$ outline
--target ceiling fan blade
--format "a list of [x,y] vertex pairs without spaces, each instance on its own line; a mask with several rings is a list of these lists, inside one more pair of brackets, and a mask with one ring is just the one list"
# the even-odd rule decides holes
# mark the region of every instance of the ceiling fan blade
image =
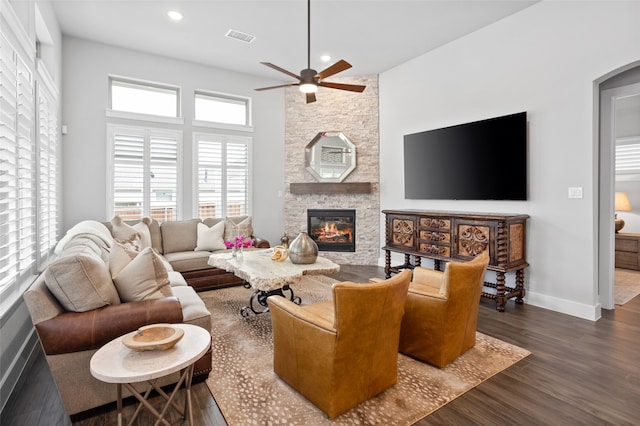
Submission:
[[366,86],[361,85],[343,84],[339,83],[323,82],[319,82],[318,85],[324,87],[335,89],[350,91],[355,92],[362,92],[365,90]]
[[256,91],[261,91],[279,88],[299,85],[299,83],[288,83],[290,84],[285,84],[273,86],[259,88],[253,89]]
[[311,103],[316,101],[316,98],[315,93],[311,92],[312,93],[306,93],[306,104]]
[[316,73],[316,77],[321,80],[328,77],[343,71],[352,67],[353,66],[344,60],[340,60],[317,74]]
[[273,69],[288,75],[299,80],[301,79],[301,77],[291,72],[271,63],[265,62],[261,62],[262,64],[267,66]]

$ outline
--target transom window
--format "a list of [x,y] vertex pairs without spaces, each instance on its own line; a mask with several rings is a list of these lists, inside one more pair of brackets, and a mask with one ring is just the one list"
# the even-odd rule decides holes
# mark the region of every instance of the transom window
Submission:
[[180,97],[180,92],[179,88],[157,84],[140,82],[112,77],[110,79],[110,90],[111,110],[118,111],[154,115],[168,117],[179,117],[180,113],[179,105]]
[[250,126],[249,103],[250,99],[225,95],[201,92],[195,92],[195,120],[218,123],[246,126]]

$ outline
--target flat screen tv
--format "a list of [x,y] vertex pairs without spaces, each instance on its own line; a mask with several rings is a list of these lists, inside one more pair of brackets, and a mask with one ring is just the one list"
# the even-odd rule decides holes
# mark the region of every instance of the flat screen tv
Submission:
[[412,134],[404,135],[404,178],[406,199],[486,200],[527,200],[527,112],[514,114]]

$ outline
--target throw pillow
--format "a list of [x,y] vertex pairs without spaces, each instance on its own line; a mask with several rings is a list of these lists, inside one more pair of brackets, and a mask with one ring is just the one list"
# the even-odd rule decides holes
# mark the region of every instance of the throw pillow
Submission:
[[225,222],[221,220],[221,222],[211,227],[209,227],[203,223],[197,223],[197,244],[194,251],[209,251],[222,250],[226,248],[224,243],[223,236],[225,229]]
[[241,216],[239,217],[227,217],[225,220],[225,224],[224,239],[228,241],[233,241],[237,237],[243,236],[249,238],[253,236],[252,217],[250,216]]
[[89,249],[82,251],[78,250],[58,258],[50,264],[45,271],[45,284],[63,307],[68,311],[83,312],[99,308],[107,305],[120,303],[120,299],[112,281],[108,267],[100,257]]
[[153,298],[161,298],[173,295],[169,283],[168,274],[160,256],[155,251],[153,248],[145,248],[127,265],[112,279],[114,283],[122,301],[127,302],[138,301]]
[[142,248],[152,247],[151,233],[149,227],[152,221],[152,219],[148,217],[143,217],[140,222],[139,222],[131,227],[136,230],[139,234]]
[[112,234],[115,240],[120,243],[129,243],[135,245],[140,250],[142,249],[142,245],[140,233],[135,228],[128,224],[123,221],[119,216],[115,216],[111,221],[112,227]]
[[123,269],[140,253],[131,246],[128,246],[117,242],[116,241],[110,251],[109,262],[109,268],[111,276],[114,277],[118,275],[122,269]]

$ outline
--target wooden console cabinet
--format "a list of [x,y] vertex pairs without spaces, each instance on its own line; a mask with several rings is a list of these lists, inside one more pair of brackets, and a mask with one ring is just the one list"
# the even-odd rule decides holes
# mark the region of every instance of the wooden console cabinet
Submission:
[[640,270],[640,234],[626,233],[615,233],[615,267],[627,269]]
[[[497,289],[495,294],[483,291],[481,296],[496,300],[496,310],[503,312],[508,299],[515,297],[515,302],[521,304],[525,295],[524,282],[524,270],[528,265],[525,259],[525,251],[526,223],[529,216],[520,214],[499,214],[465,213],[446,211],[385,210],[385,231],[385,271],[387,278],[403,269],[421,265],[421,258],[434,259],[435,269],[441,270],[441,262],[460,260],[465,261],[472,259],[485,250],[489,250],[490,259],[488,269],[496,272],[496,283],[485,282],[485,287]],[[403,253],[405,257],[404,265],[391,266],[391,252]],[[515,288],[506,286],[505,273],[515,272]]]

